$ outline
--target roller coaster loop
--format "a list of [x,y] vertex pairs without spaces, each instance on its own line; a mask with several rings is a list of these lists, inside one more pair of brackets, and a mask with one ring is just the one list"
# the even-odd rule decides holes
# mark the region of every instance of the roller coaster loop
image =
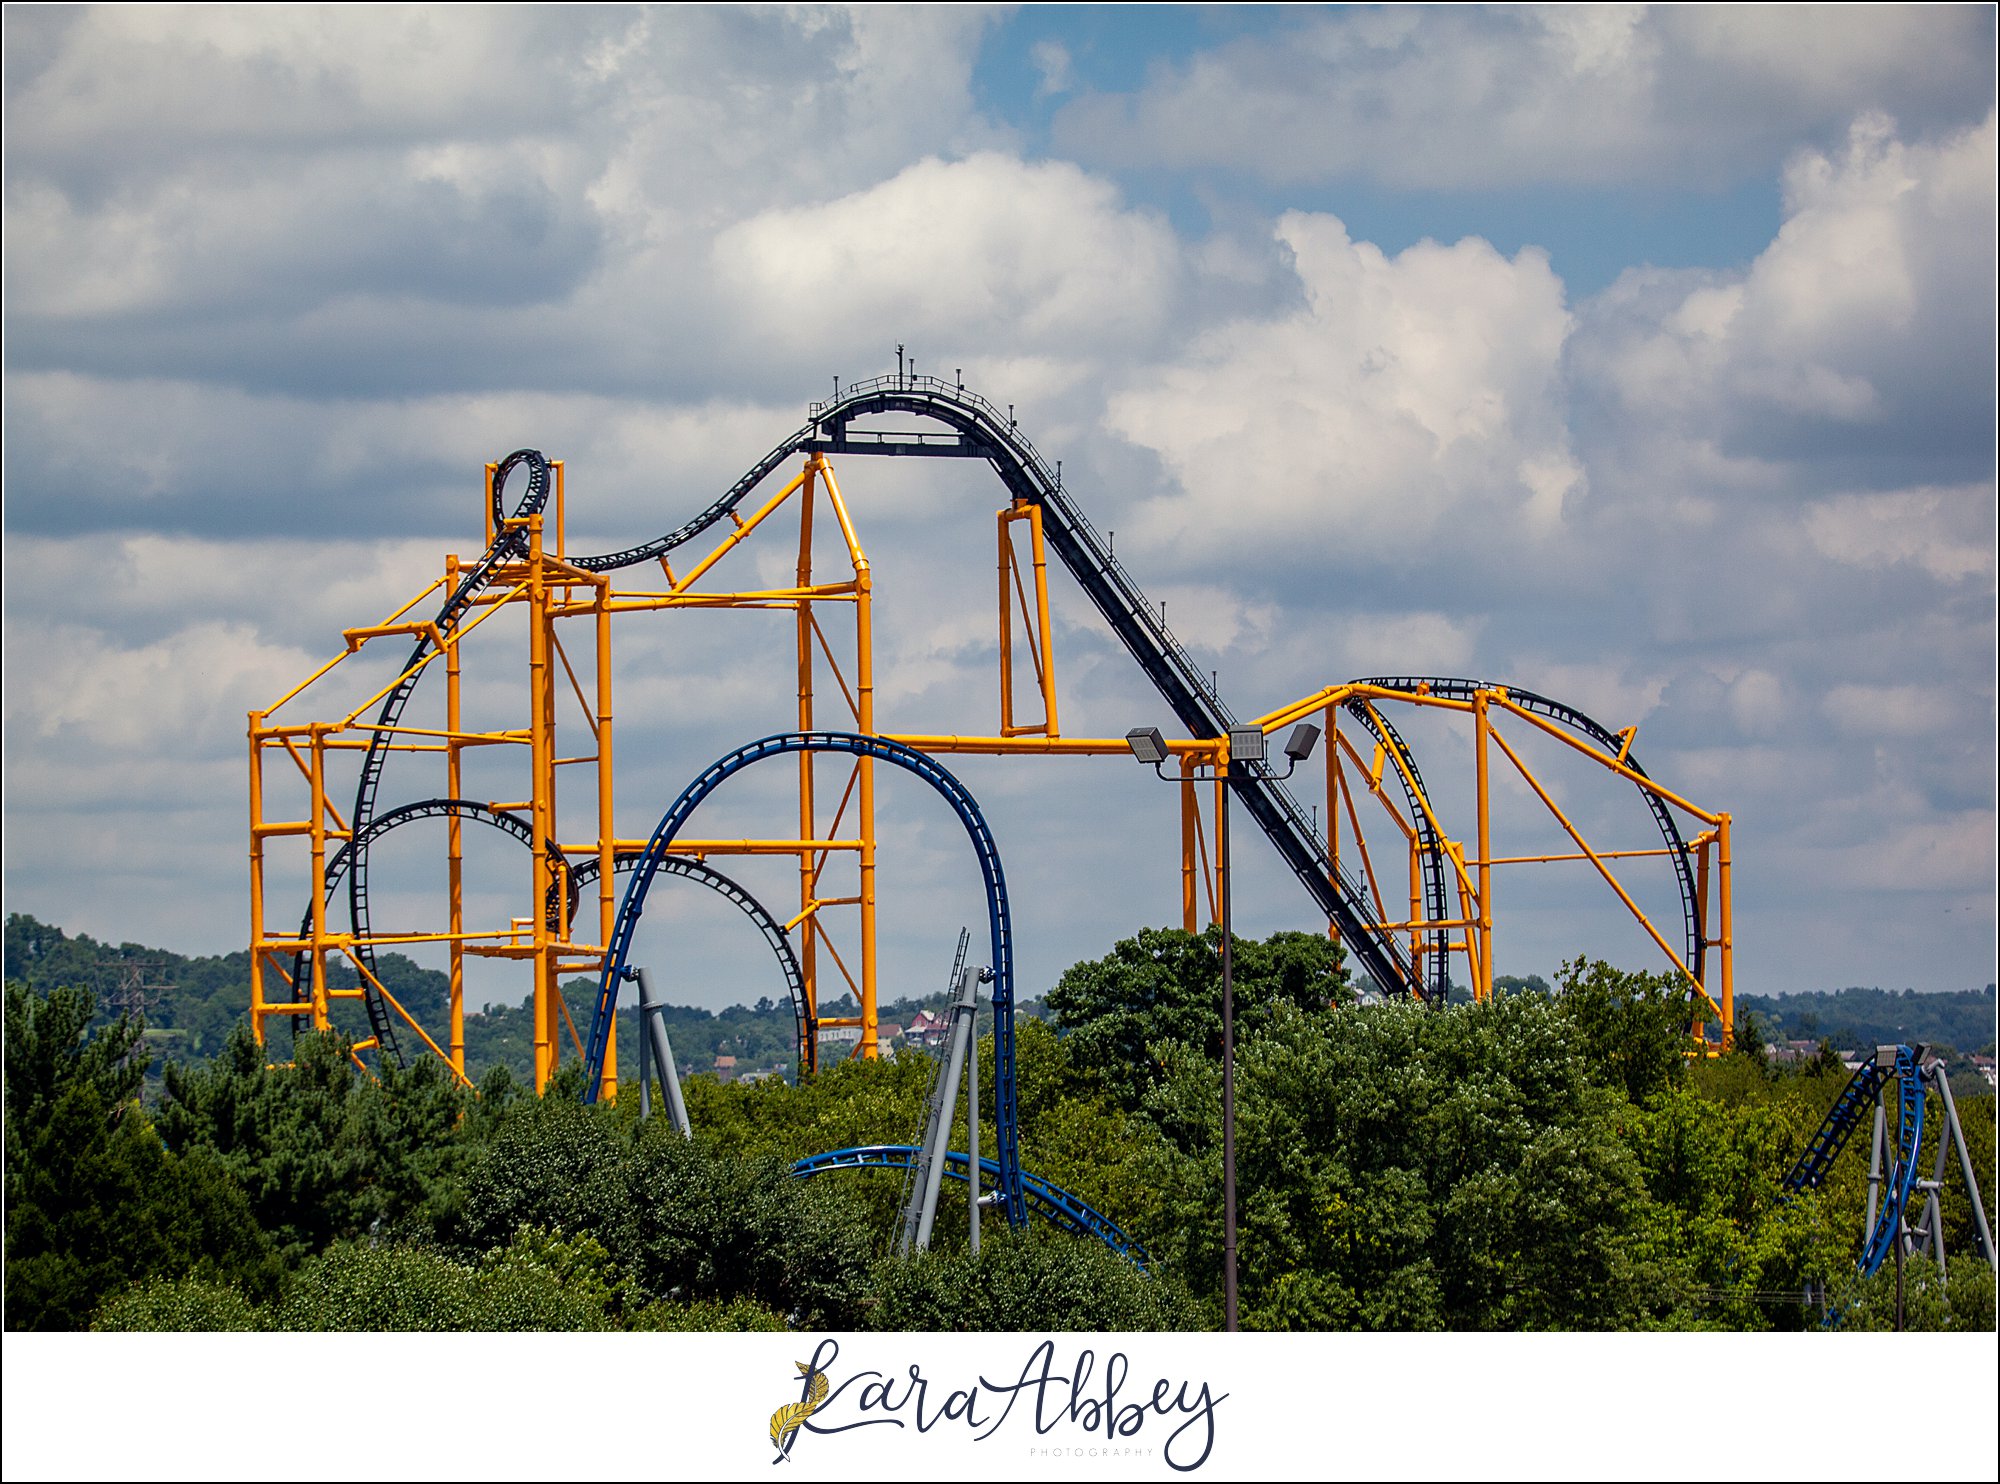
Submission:
[[[516,816],[476,801],[445,798],[424,800],[402,806],[369,820],[330,859],[326,869],[325,892],[328,900],[344,878],[350,880],[350,905],[354,914],[357,966],[362,968],[363,1002],[378,1005],[382,989],[372,951],[367,951],[369,915],[365,878],[368,847],[373,841],[403,825],[425,818],[455,818],[481,821],[514,836],[532,850],[534,843],[530,827]],[[308,997],[312,910],[309,905],[300,927],[300,946],[295,955],[292,982],[295,1001],[304,1002]],[[379,1018],[371,1011],[377,1043],[383,1053],[401,1063],[400,1055],[386,1013]],[[568,869],[560,851],[548,851],[552,867],[565,873]],[[300,1018],[294,1016],[292,1023],[295,1038]],[[355,880],[361,880],[361,890],[352,889]],[[448,1056],[446,1060],[457,1070],[456,1062]]]
[[[380,780],[390,744],[403,711],[441,635],[455,629],[488,584],[497,566],[528,551],[527,523],[547,505],[551,484],[551,466],[539,451],[524,448],[507,456],[496,468],[491,482],[495,532],[487,550],[464,574],[436,616],[431,629],[417,634],[414,650],[395,683],[383,697],[362,762],[351,818],[352,837],[347,848],[350,921],[358,967],[362,970],[362,999],[379,1053],[399,1062],[401,1058],[390,1016],[382,1001],[371,938],[368,933],[367,854]],[[525,464],[529,471],[529,485],[512,520],[502,516],[505,487],[513,471]],[[302,981],[295,975],[294,990],[298,994]],[[308,919],[319,908],[308,907]]]
[[946,799],[965,827],[977,854],[987,895],[993,992],[998,1184],[1005,1212],[1012,1225],[1024,1224],[1027,1214],[1018,1146],[1013,1013],[1014,997],[1011,920],[1004,875],[997,846],[974,798],[952,774],[927,754],[884,738],[839,731],[776,734],[739,747],[713,763],[683,790],[658,823],[621,899],[600,975],[598,999],[585,1052],[585,1102],[598,1097],[618,992],[651,882],[689,816],[725,779],[756,762],[787,754],[832,752],[889,762],[919,777]]
[[[1509,701],[1525,710],[1538,713],[1586,737],[1620,758],[1623,768],[1643,779],[1649,776],[1631,753],[1629,737],[1620,736],[1575,708],[1524,689],[1492,682],[1449,677],[1374,677],[1354,683],[1457,700],[1469,700],[1479,692],[1504,691]],[[1706,940],[1701,927],[1698,890],[1688,851],[1676,820],[1663,799],[1651,789],[1638,788],[1653,815],[1674,868],[1682,902],[1687,953],[1685,963],[1696,983],[1704,982]],[[1366,702],[1351,701],[1348,709],[1359,716]]]
[[[804,987],[802,969],[784,926],[745,888],[730,877],[699,860],[678,856],[667,856],[658,869],[703,885],[730,901],[752,919],[780,964],[794,1008],[801,1065],[806,1062],[806,1052],[817,1036],[817,1016]],[[549,912],[552,927],[558,915],[554,899],[559,887],[567,890],[568,916],[573,917],[584,889],[598,877],[599,863],[594,856],[579,863],[563,882],[552,884]],[[615,858],[614,871],[626,874],[637,868],[643,857],[642,851],[620,851]]]
[[[1870,1107],[1876,1109],[1875,1146],[1871,1163],[1868,1223],[1858,1268],[1872,1277],[1901,1244],[1904,1252],[1934,1253],[1941,1272],[1945,1267],[1939,1198],[1948,1156],[1955,1150],[1974,1218],[1975,1238],[1989,1264],[2000,1273],[2000,1254],[1996,1254],[1974,1170],[1959,1123],[1944,1064],[1922,1047],[1884,1045],[1858,1069],[1783,1183],[1793,1193],[1817,1188]],[[1927,1091],[1938,1092],[1946,1122],[1936,1141],[1935,1167],[1929,1180],[1920,1179],[1919,1160],[1923,1142]],[[1907,1220],[1910,1198],[1921,1191],[1924,1216],[1914,1229]],[[1893,1145],[1885,1148],[1888,1103],[1894,1101],[1897,1123]]]
[[[1144,1272],[1148,1259],[1146,1250],[1137,1240],[1075,1196],[1035,1174],[1023,1171],[1020,1178],[1029,1213],[1068,1233],[1096,1237]],[[908,1171],[921,1151],[909,1145],[872,1145],[840,1149],[799,1160],[792,1168],[792,1175],[803,1178],[839,1171],[882,1169]],[[964,1184],[969,1178],[965,1151],[953,1150],[945,1152],[945,1176]],[[996,1160],[981,1158],[981,1187],[1000,1187],[1001,1168]]]

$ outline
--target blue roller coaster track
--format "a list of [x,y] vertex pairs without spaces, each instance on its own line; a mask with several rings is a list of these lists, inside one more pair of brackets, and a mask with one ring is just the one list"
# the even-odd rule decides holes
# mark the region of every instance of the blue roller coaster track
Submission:
[[[833,401],[813,405],[810,422],[773,448],[695,517],[653,540],[620,550],[565,558],[573,567],[603,573],[657,560],[731,516],[756,487],[786,460],[800,453],[979,458],[988,462],[1013,496],[1042,506],[1046,539],[1192,737],[1219,737],[1238,719],[1074,501],[1055,470],[1019,430],[1012,416],[962,386],[935,378],[898,374],[853,385]],[[357,840],[348,869],[349,913],[358,952],[373,970],[367,936],[367,852],[389,743],[438,639],[458,629],[503,564],[526,554],[525,518],[544,509],[551,493],[551,467],[540,451],[523,449],[498,463],[492,485],[493,542],[449,595],[381,703],[363,759],[351,819]],[[1437,998],[1394,933],[1377,928],[1363,888],[1327,855],[1308,812],[1269,768],[1253,763],[1233,774],[1229,786],[1328,918],[1339,926],[1343,942],[1385,993]],[[884,413],[910,414],[944,425],[949,433],[872,433],[851,428],[854,419]],[[383,1055],[399,1060],[391,1016],[364,981],[363,1003]],[[510,518],[504,492],[515,471],[528,472],[528,487]]]
[[[1883,1046],[1855,1073],[1782,1183],[1788,1192],[1797,1193],[1818,1188],[1855,1131],[1874,1108],[1882,1107],[1884,1133],[1891,1102],[1897,1118],[1892,1142],[1876,1152],[1877,1168],[1871,1170],[1871,1181],[1879,1181],[1858,1267],[1870,1277],[1912,1236],[1906,1217],[1913,1193],[1923,1190],[1934,1200],[1938,1180],[1921,1181],[1918,1164],[1924,1141],[1927,1086],[1938,1089],[1947,1121],[1936,1141],[1937,1178],[1942,1176],[1949,1151],[1955,1145],[1972,1208],[1977,1241],[1990,1265],[2000,1266],[1984,1216],[1978,1184],[1957,1120],[1944,1067],[1921,1047]],[[1916,1232],[1942,1251],[1942,1232]],[[1934,1206],[1928,1218],[1933,1226],[1938,1216]],[[1887,1169],[1878,1164],[1887,1155]]]
[[[954,381],[899,372],[848,386],[829,401],[812,404],[808,423],[780,442],[694,517],[653,540],[613,551],[565,557],[573,567],[601,573],[653,562],[733,516],[756,487],[787,460],[801,453],[967,458],[987,461],[1012,497],[1041,506],[1047,541],[1192,737],[1219,737],[1238,719],[1076,503],[1059,474],[1019,429],[1013,415]],[[367,929],[367,856],[387,747],[437,639],[456,630],[503,565],[526,554],[526,518],[546,507],[552,488],[551,466],[539,451],[523,448],[498,463],[492,483],[493,542],[448,596],[381,704],[363,761],[351,816],[354,836],[348,872],[349,915],[358,954],[373,969]],[[1232,771],[1229,783],[1236,797],[1330,921],[1359,965],[1385,994],[1444,1002],[1448,988],[1447,956],[1435,935],[1423,972],[1398,934],[1378,927],[1364,887],[1331,859],[1307,810],[1272,770],[1254,763]],[[1676,826],[1662,801],[1647,795],[1678,874],[1687,926],[1689,967],[1699,979],[1704,948],[1692,872]],[[1618,739],[1589,718],[1555,701],[1509,688],[1514,700],[1617,751]],[[1446,918],[1443,850],[1426,823],[1419,841],[1426,906],[1434,919]],[[364,978],[363,1002],[383,1055],[399,1060],[391,1018]],[[943,427],[943,432],[872,431],[853,427],[857,419],[904,413]],[[1373,683],[1448,695],[1476,683],[1448,678],[1401,677]],[[525,468],[528,486],[510,518],[505,494],[512,475]],[[1378,712],[1369,728],[1415,764]],[[553,850],[553,841],[529,842],[532,848]],[[1644,776],[1628,752],[1624,764]]]
[[585,1101],[595,1101],[601,1082],[618,990],[623,981],[650,884],[691,813],[730,776],[760,761],[787,754],[827,752],[848,754],[892,764],[920,777],[946,800],[964,825],[978,859],[987,896],[992,962],[998,1183],[1006,1216],[1016,1227],[1026,1221],[1025,1193],[1019,1164],[1013,1015],[1014,989],[1011,918],[1004,875],[997,846],[972,794],[947,770],[929,755],[887,739],[842,732],[781,733],[744,745],[718,759],[689,784],[662,817],[635,866],[621,902],[600,976],[597,1004],[585,1050]]
[[[1148,1257],[1144,1247],[1119,1226],[1070,1193],[1025,1170],[1019,1176],[1028,1213],[1065,1232],[1097,1238],[1145,1272]],[[920,1152],[915,1146],[878,1144],[840,1149],[802,1159],[792,1167],[793,1176],[803,1178],[834,1172],[860,1170],[909,1171]],[[970,1179],[966,1152],[952,1149],[944,1154],[946,1177],[964,1184]],[[1001,1189],[1003,1173],[998,1160],[981,1158],[981,1189]]]
[[[986,460],[1013,497],[1040,507],[1048,543],[1192,737],[1219,737],[1238,720],[1076,503],[1060,477],[1004,411],[955,382],[900,373],[852,385],[810,410],[810,421],[771,450],[695,517],[653,540],[620,550],[565,558],[574,568],[603,573],[655,561],[731,517],[756,487],[785,461],[801,453],[970,458]],[[997,849],[972,797],[932,758],[884,740],[834,732],[773,736],[736,750],[705,771],[668,810],[643,854],[620,856],[614,869],[631,872],[602,976],[586,1059],[586,1097],[595,1098],[608,1043],[611,1010],[650,882],[660,870],[701,880],[755,917],[785,969],[806,1047],[813,1030],[796,960],[783,931],[743,888],[707,868],[665,853],[686,815],[732,771],[783,751],[832,750],[873,757],[917,772],[948,798],[966,825],[987,876],[995,987],[999,1159],[980,1162],[999,1188],[1009,1220],[1019,1225],[1031,1210],[1069,1229],[1094,1233],[1121,1251],[1137,1251],[1116,1227],[1072,1198],[1019,1170],[1013,1061],[1011,931]],[[552,467],[539,451],[524,448],[499,461],[491,485],[494,539],[449,594],[379,706],[356,788],[349,842],[336,859],[329,885],[345,876],[354,949],[363,965],[362,1000],[381,1056],[401,1062],[391,1015],[369,981],[375,970],[368,930],[369,847],[399,823],[440,814],[483,818],[558,863],[557,900],[572,904],[594,864],[571,870],[554,841],[534,838],[531,824],[467,801],[432,799],[377,815],[382,773],[406,706],[440,639],[457,631],[505,565],[526,556],[528,518],[545,509],[552,491]],[[1435,936],[1423,971],[1397,933],[1379,927],[1364,888],[1330,858],[1307,811],[1271,769],[1254,763],[1233,770],[1228,785],[1380,990],[1442,1004],[1448,991],[1447,954]],[[1690,867],[1677,829],[1661,800],[1647,795],[1678,872],[1687,921],[1690,967],[1699,979],[1704,948]],[[1442,847],[1426,820],[1419,841],[1426,905],[1435,920],[1447,917]],[[1579,712],[1528,692],[1510,689],[1512,699],[1616,750],[1619,739]],[[1349,709],[1409,766],[1404,788],[1423,788],[1406,745],[1379,712],[1358,703]],[[857,418],[903,413],[943,426],[945,433],[856,430]],[[1478,687],[1469,680],[1402,677],[1372,683],[1442,695]],[[872,1167],[852,1149],[820,1157],[826,1169]],[[528,487],[509,516],[506,487],[524,469]]]

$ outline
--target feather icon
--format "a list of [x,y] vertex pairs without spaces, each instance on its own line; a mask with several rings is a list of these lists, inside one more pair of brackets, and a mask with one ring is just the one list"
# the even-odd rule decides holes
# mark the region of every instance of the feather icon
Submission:
[[795,1367],[804,1379],[801,1401],[780,1407],[772,1416],[770,1422],[770,1439],[779,1452],[772,1462],[788,1461],[790,1449],[801,1426],[825,1400],[829,1391],[829,1383],[824,1372],[814,1370],[808,1363],[795,1363]]

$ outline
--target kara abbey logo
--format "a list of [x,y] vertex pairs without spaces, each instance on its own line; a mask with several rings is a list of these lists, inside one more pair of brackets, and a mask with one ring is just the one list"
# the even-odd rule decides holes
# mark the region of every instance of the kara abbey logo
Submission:
[[769,1434],[777,1463],[789,1462],[804,1433],[832,1435],[875,1426],[914,1427],[921,1435],[947,1424],[969,1428],[974,1442],[990,1440],[1019,1410],[1038,1438],[1066,1429],[1084,1434],[1096,1448],[1156,1444],[1169,1467],[1185,1472],[1201,1467],[1214,1445],[1216,1408],[1229,1394],[1215,1394],[1208,1383],[1162,1377],[1147,1385],[1130,1386],[1131,1364],[1124,1352],[1112,1351],[1101,1361],[1091,1349],[1081,1349],[1066,1370],[1058,1365],[1055,1342],[1045,1340],[1033,1347],[1013,1380],[993,1382],[983,1372],[974,1383],[951,1388],[925,1375],[920,1364],[910,1363],[901,1377],[871,1368],[843,1374],[838,1368],[839,1343],[830,1337],[821,1341],[809,1362],[795,1362],[801,1393],[771,1415]]

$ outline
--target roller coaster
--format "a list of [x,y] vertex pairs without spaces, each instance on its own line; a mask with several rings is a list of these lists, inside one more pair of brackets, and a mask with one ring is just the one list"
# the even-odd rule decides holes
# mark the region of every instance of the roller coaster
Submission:
[[[1024,757],[1128,756],[1128,741],[1061,734],[1046,554],[1050,549],[1186,732],[1161,744],[1180,769],[1182,925],[1198,929],[1202,888],[1216,917],[1210,824],[1229,801],[1246,812],[1366,979],[1383,995],[1443,1003],[1460,960],[1476,999],[1493,994],[1494,868],[1526,863],[1588,862],[1689,989],[1696,1045],[1727,1045],[1733,1022],[1730,820],[1659,784],[1633,756],[1634,729],[1612,730],[1558,700],[1492,681],[1388,675],[1331,685],[1247,721],[1234,713],[1042,455],[1003,409],[952,381],[909,371],[835,389],[835,394],[694,517],[651,541],[590,555],[568,550],[565,465],[526,448],[486,467],[483,552],[469,563],[447,555],[442,576],[378,623],[344,630],[345,648],[270,707],[249,713],[252,1023],[261,1042],[276,1023],[328,1029],[341,1002],[358,1002],[367,1030],[352,1046],[356,1061],[405,1059],[405,1032],[465,1078],[463,1007],[468,959],[522,960],[533,978],[533,1081],[542,1089],[561,1062],[566,1030],[593,1099],[617,1092],[616,1004],[650,888],[663,873],[716,891],[753,920],[778,961],[797,1020],[801,1071],[816,1068],[823,1032],[854,1031],[857,1057],[878,1055],[875,774],[879,762],[929,782],[964,822],[988,887],[999,1098],[993,1179],[1011,1220],[1025,1220],[1036,1186],[1015,1158],[1011,1058],[1012,928],[994,837],[970,794],[937,759],[959,752]],[[998,513],[999,726],[993,733],[911,734],[882,730],[875,715],[873,574],[834,470],[835,457],[970,458],[991,467],[1009,501]],[[702,772],[643,839],[617,833],[614,805],[612,620],[639,613],[722,609],[776,610],[792,617],[797,726],[734,750]],[[1500,725],[1545,737],[1641,795],[1660,843],[1618,850],[1593,847]],[[370,857],[393,832],[424,819],[444,822],[445,925],[389,930],[371,916]],[[765,838],[702,838],[686,830],[692,811],[735,771],[783,755],[797,763],[797,833]],[[1399,708],[1470,722],[1475,779],[1472,851],[1449,833],[1409,741],[1390,719]],[[466,720],[468,640],[504,612],[526,619],[526,724],[479,728]],[[528,848],[528,909],[499,926],[470,926],[464,893],[467,824],[492,827]],[[1535,855],[1500,856],[1493,841],[1488,767],[1496,756],[1516,770],[1574,847]],[[1324,820],[1255,752],[1231,751],[1231,734],[1269,734],[1313,718],[1326,733]],[[449,957],[449,1025],[427,1028],[383,984],[379,950],[440,945]],[[709,574],[789,508],[798,520],[793,583],[723,590]],[[292,717],[336,690],[343,665],[382,641],[411,644],[388,682],[330,720]],[[731,855],[791,857],[798,866],[797,912],[782,917],[708,861]],[[1682,919],[1671,939],[1649,919],[1618,871],[1636,858],[1664,859]],[[498,749],[528,763],[515,797],[481,801],[467,787],[467,764]],[[273,931],[266,904],[282,855],[309,882],[297,932]],[[385,804],[390,760],[443,762],[443,787],[412,803]],[[597,1004],[586,1036],[573,1024],[559,987],[565,974],[595,978]],[[442,671],[442,722],[421,725],[410,704],[428,673]],[[843,571],[816,572],[816,531],[837,530]],[[845,1151],[812,1170],[878,1167],[892,1158]],[[823,759],[848,768],[830,813],[817,766]],[[851,610],[852,636],[837,647],[822,614]],[[854,890],[841,892],[827,872],[835,858],[852,859]],[[303,785],[303,807],[272,812],[275,790]],[[859,1013],[822,1015],[828,996],[845,992]],[[798,471],[773,495],[762,487],[794,460]],[[713,543],[677,573],[674,564],[702,537]],[[1126,1251],[1095,1216],[1073,1218]],[[558,784],[586,768],[589,788]]]
[[[1972,1159],[1968,1151],[1945,1067],[1927,1048],[1898,1045],[1881,1045],[1857,1069],[1784,1181],[1784,1189],[1793,1194],[1819,1188],[1853,1133],[1872,1109],[1874,1128],[1863,1248],[1858,1265],[1864,1275],[1873,1276],[1892,1255],[1933,1257],[1941,1276],[1946,1270],[1941,1197],[1949,1157],[1954,1154],[1969,1199],[1977,1254],[2000,1274],[2000,1254],[1996,1254]],[[1929,1093],[1936,1095],[1945,1121],[1936,1134],[1934,1166],[1927,1180],[1920,1169]],[[1909,1219],[1913,1195],[1921,1212],[1915,1224]],[[1895,1135],[1888,1137],[1890,1107],[1895,1109]]]

